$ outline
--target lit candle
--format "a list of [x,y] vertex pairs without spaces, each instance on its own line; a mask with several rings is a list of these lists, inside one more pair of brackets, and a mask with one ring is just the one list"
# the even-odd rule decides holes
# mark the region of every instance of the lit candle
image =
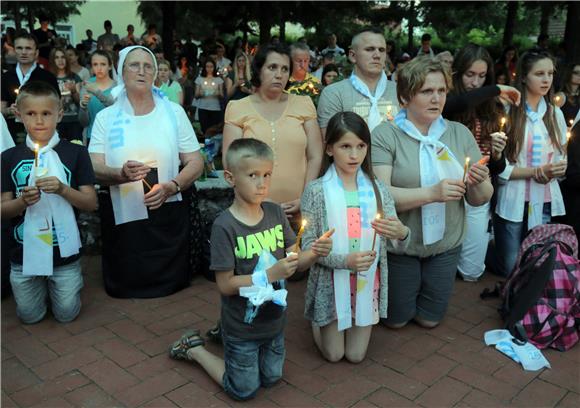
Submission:
[[469,166],[470,162],[470,157],[466,157],[465,159],[464,170],[463,177],[463,181],[465,181],[465,180]]
[[558,94],[555,98],[555,104],[558,105],[559,105],[560,99],[561,99],[559,95]]
[[215,84],[214,81],[212,81],[211,84],[212,88]]
[[38,162],[39,146],[36,142],[34,145],[34,167],[37,168],[38,166]]
[[570,124],[569,128],[571,129],[573,125],[574,121],[575,120],[571,119],[569,121],[569,126]]
[[[374,231],[372,243],[372,249],[370,250],[374,251],[375,247],[376,240],[377,234],[376,228]],[[375,217],[375,220],[379,220],[381,218],[381,214],[379,213],[377,213]]]
[[19,94],[19,88],[16,88],[14,91],[15,95],[18,96]]
[[298,253],[300,246],[301,239],[304,232],[305,227],[307,224],[307,223],[306,219],[302,219],[302,224],[297,235],[296,240],[294,251],[296,253]]
[[503,132],[504,130],[504,128],[507,120],[505,116],[503,116],[500,120],[500,130],[498,131]]
[[563,160],[567,160],[567,153],[570,137],[571,139],[571,132],[569,131],[567,131],[566,136],[567,139],[566,144],[564,147],[564,149]]
[[207,85],[207,81],[204,81],[204,85]]

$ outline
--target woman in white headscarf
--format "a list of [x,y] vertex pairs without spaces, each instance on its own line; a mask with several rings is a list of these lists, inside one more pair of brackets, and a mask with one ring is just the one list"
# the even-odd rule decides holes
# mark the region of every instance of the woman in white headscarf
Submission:
[[183,190],[188,189],[203,170],[203,161],[193,129],[182,107],[168,100],[153,85],[157,72],[156,59],[149,49],[141,46],[131,46],[120,51],[118,84],[111,93],[117,99],[114,104],[98,113],[93,128],[89,150],[98,183],[109,187],[109,195],[101,194],[100,202],[103,249],[102,258],[105,289],[110,296],[125,298],[149,298],[169,295],[189,285],[189,230],[187,196]]

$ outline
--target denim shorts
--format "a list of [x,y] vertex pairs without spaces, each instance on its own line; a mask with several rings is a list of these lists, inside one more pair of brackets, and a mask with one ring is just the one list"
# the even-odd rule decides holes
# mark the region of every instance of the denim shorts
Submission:
[[225,364],[225,372],[223,378],[223,388],[231,398],[238,400],[247,400],[253,398],[260,387],[268,387],[272,386],[281,379],[285,355],[284,334],[283,332],[272,338],[253,340],[246,340],[230,336],[223,332],[223,337]]
[[57,321],[65,323],[74,320],[80,312],[81,306],[80,292],[83,286],[83,282],[80,259],[69,264],[54,268],[52,276],[25,276],[22,272],[22,265],[16,264],[11,264],[10,280],[17,307],[17,315],[22,322],[26,324],[37,323],[45,317],[47,310],[47,297],[50,297],[52,313]]

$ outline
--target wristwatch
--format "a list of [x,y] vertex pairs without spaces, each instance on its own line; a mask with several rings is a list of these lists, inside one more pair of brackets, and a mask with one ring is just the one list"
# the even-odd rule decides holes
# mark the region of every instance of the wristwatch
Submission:
[[176,188],[176,193],[174,194],[177,194],[181,192],[181,188],[178,182],[174,179],[172,179],[171,182],[175,184]]

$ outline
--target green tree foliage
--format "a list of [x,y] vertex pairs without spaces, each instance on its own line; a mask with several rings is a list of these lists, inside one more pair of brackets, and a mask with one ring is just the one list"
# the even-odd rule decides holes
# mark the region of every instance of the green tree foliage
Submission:
[[34,27],[34,21],[41,15],[46,15],[53,24],[67,20],[70,15],[76,15],[80,14],[78,7],[86,1],[7,1],[2,2],[2,3],[2,12],[9,19],[14,20],[17,30],[21,29],[24,21],[28,24],[28,30],[32,31]]

